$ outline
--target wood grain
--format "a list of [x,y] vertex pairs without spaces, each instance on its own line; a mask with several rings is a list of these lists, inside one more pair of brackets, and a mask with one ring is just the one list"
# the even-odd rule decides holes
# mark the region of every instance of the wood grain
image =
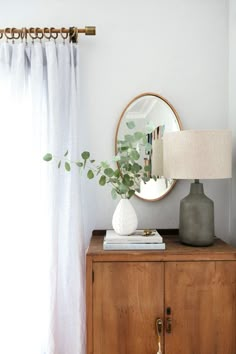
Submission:
[[86,261],[86,339],[87,343],[86,344],[87,350],[87,354],[93,354],[93,330],[92,332],[93,319],[92,315],[93,305],[92,297],[93,295],[92,287],[93,283],[92,276],[92,265],[93,267],[92,259],[93,258],[88,255],[87,254]]
[[164,283],[163,278],[163,263],[153,263],[131,262],[127,263],[119,262],[113,262],[109,263],[98,263],[94,264],[93,309],[93,333],[94,343],[93,354],[129,354],[133,353],[138,354],[152,354],[157,352],[157,339],[155,327],[155,321],[158,317],[163,318],[164,301],[163,292]]
[[216,262],[216,277],[214,297],[214,307],[215,311],[214,313],[216,324],[215,338],[217,351],[215,352],[218,354],[222,353],[227,354],[236,353],[236,262]]
[[165,265],[165,307],[171,306],[172,333],[165,335],[165,353],[198,354],[231,354],[236,353],[235,339],[236,317],[236,262],[167,262]]
[[168,261],[180,261],[203,260],[207,261],[212,260],[236,260],[236,248],[228,245],[217,237],[212,246],[204,247],[193,247],[181,244],[177,235],[164,235],[163,238],[166,245],[166,250],[159,250],[123,251],[103,251],[103,240],[105,233],[103,230],[103,233],[94,234],[88,250],[88,254],[93,256],[93,261]]

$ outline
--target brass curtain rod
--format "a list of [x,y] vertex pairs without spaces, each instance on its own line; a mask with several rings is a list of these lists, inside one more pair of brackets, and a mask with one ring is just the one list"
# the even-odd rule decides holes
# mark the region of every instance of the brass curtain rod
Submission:
[[48,39],[54,38],[55,40],[60,34],[63,39],[65,39],[69,37],[71,42],[77,42],[78,34],[92,35],[96,35],[96,26],[85,26],[85,28],[79,28],[75,27],[65,28],[63,27],[58,29],[52,27],[48,28],[48,27],[41,28],[35,27],[16,29],[18,28],[10,28],[0,29],[0,40],[4,35],[8,39],[14,39],[23,38],[27,39],[27,34],[33,39],[41,39],[44,37]]

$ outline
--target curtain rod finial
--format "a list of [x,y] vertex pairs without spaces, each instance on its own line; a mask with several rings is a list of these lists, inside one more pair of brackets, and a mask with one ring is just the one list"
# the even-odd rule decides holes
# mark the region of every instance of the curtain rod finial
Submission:
[[96,27],[94,26],[85,26],[85,34],[88,35],[96,35]]

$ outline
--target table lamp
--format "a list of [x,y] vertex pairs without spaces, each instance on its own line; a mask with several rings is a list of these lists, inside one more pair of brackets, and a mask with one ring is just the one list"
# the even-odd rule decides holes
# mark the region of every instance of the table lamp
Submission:
[[214,243],[214,202],[204,194],[203,184],[198,181],[201,179],[213,179],[230,178],[232,174],[232,139],[231,132],[227,130],[184,130],[182,131],[166,133],[163,138],[163,148],[164,176],[168,178],[179,179],[190,179],[194,180],[190,188],[190,193],[180,203],[179,237],[181,242],[193,246],[208,246]]

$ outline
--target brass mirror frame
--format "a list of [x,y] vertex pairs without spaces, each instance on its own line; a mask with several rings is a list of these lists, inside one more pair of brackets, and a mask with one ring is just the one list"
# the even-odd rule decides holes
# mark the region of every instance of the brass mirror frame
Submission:
[[[142,97],[147,96],[153,96],[158,98],[165,102],[170,108],[173,112],[177,120],[180,130],[184,130],[183,129],[182,123],[176,110],[168,100],[160,95],[152,92],[146,92],[136,96],[130,101],[129,102],[123,110],[119,119],[116,130],[115,137],[115,154],[119,153],[118,152],[117,147],[117,142],[119,130],[122,120],[127,110],[131,105],[133,102]],[[138,198],[145,201],[150,202],[154,202],[162,199],[168,194],[169,194],[176,184],[177,180],[173,180],[173,184],[172,185],[164,194],[157,198],[151,199],[146,199],[140,196],[135,193],[134,195]]]

